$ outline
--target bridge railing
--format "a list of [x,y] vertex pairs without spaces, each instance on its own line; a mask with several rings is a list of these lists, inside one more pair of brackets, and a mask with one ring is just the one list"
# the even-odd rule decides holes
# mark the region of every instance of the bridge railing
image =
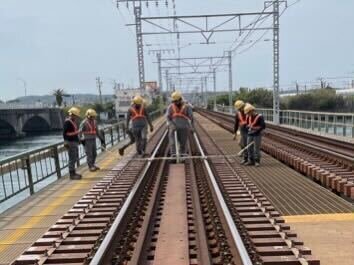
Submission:
[[[304,111],[292,110],[280,110],[280,124],[282,125],[296,127],[307,130],[315,132],[322,134],[329,134],[346,137],[354,138],[354,113],[341,113],[319,112]],[[271,122],[273,121],[273,109],[259,108],[256,110],[263,115],[266,121]],[[229,112],[230,110],[229,106],[217,105],[217,110],[220,111]],[[234,112],[232,107],[232,112]]]
[[[18,202],[31,195],[68,173],[68,155],[63,141],[59,142],[25,152],[0,160],[0,213]],[[127,138],[127,129],[124,121],[111,125],[102,129],[105,140],[106,146],[108,148],[113,146]],[[83,163],[86,155],[83,146],[79,145],[79,164]],[[158,110],[150,114],[152,120],[162,115],[163,111]],[[97,141],[97,149],[98,153],[104,151],[99,141]]]
[[29,104],[11,103],[0,103],[0,110],[5,110],[22,109],[49,109],[47,108],[54,109],[60,109],[59,107],[51,106],[53,105],[46,104],[40,103],[42,104]]

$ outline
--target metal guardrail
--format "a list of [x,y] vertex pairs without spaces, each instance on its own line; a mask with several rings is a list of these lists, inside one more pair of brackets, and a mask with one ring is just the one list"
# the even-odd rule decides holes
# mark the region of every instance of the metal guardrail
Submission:
[[[68,155],[64,145],[64,141],[59,142],[25,152],[0,160],[0,212],[2,211],[1,204],[21,193],[26,193],[25,197],[33,194],[45,186],[68,173]],[[105,141],[107,147],[111,147],[124,140],[127,136],[125,122],[119,122],[101,130],[103,133]],[[79,163],[84,162],[85,154],[84,148],[80,145],[79,150]],[[158,110],[150,113],[151,120],[155,119],[163,114],[163,110]],[[97,141],[97,147],[98,153],[102,152],[100,141]]]
[[[333,135],[354,138],[354,113],[341,113],[319,112],[304,111],[290,110],[280,110],[280,124],[283,125],[296,127],[307,130],[315,132],[322,134],[331,134]],[[266,121],[273,122],[273,109],[257,108],[257,111],[262,114]],[[230,110],[229,106],[225,106],[217,105],[217,110],[230,113]],[[234,112],[234,110],[232,107],[231,111]]]

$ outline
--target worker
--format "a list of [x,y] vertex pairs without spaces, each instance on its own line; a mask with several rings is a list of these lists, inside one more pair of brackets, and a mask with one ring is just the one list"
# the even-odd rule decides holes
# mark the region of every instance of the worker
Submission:
[[260,164],[261,152],[260,153],[262,132],[266,127],[264,119],[261,114],[256,113],[254,106],[248,103],[244,107],[244,112],[247,116],[247,126],[248,130],[247,145],[249,145],[248,150],[248,162],[245,164],[249,166],[255,165],[257,168]]
[[182,156],[186,156],[186,150],[188,135],[189,131],[194,131],[193,120],[193,113],[192,109],[190,105],[184,103],[182,95],[179,91],[172,92],[171,99],[172,103],[170,105],[167,110],[167,120],[169,128],[169,140],[170,146],[171,156],[176,156],[175,131],[177,134],[177,139],[179,143],[179,154]]
[[[147,142],[147,124],[150,128],[150,132],[153,132],[154,129],[147,111],[145,107],[144,108],[145,103],[144,99],[140,95],[136,95],[133,99],[133,104],[129,109],[127,115],[127,123],[126,125],[128,129],[131,121],[131,128],[134,138],[136,146],[136,151],[138,155],[142,157],[145,155],[145,151]],[[122,153],[120,149],[120,154],[124,153],[124,149]]]
[[[234,129],[234,135],[233,139],[237,141],[237,132],[239,128],[240,130],[240,141],[239,141],[241,149],[244,149],[247,145],[247,140],[248,132],[246,115],[244,112],[245,103],[241,100],[236,100],[234,106],[236,110],[235,120]],[[244,164],[248,162],[248,154],[247,150],[243,150],[241,164]]]
[[98,137],[101,142],[102,149],[105,149],[106,147],[103,135],[102,135],[98,129],[96,120],[97,114],[94,109],[88,109],[85,114],[86,118],[81,122],[79,129],[80,134],[81,142],[84,146],[85,151],[88,165],[90,171],[93,172],[100,169],[95,163],[96,161],[97,154],[96,137]]
[[64,127],[63,131],[64,145],[68,152],[68,156],[69,160],[68,164],[69,170],[70,179],[74,180],[78,180],[83,177],[75,171],[75,166],[79,158],[79,154],[78,150],[79,146],[79,129],[80,113],[80,109],[75,107],[71,107],[68,112],[69,116],[65,120],[63,127]]

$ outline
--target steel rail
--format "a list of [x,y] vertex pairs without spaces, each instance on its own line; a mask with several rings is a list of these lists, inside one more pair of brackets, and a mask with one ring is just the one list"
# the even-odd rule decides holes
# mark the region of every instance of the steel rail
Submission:
[[[226,221],[229,227],[230,231],[232,235],[232,240],[233,240],[238,251],[243,264],[241,265],[253,265],[239,232],[234,222],[231,214],[225,201],[221,191],[218,185],[209,163],[207,160],[203,160],[205,166],[213,186],[213,188],[221,206]],[[203,149],[201,146],[198,136],[194,132],[193,135],[201,155],[205,157],[205,154]]]
[[[114,239],[117,228],[119,227],[127,211],[141,184],[143,180],[153,161],[148,161],[142,173],[132,189],[122,207],[113,223],[104,239],[98,249],[93,258],[89,264],[92,265],[98,265],[102,264],[102,262],[110,245]],[[151,159],[155,157],[167,135],[167,129],[162,136],[153,153],[151,156]]]

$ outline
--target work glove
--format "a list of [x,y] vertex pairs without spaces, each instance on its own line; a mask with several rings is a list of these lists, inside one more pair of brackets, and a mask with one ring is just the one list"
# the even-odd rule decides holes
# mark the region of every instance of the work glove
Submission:
[[102,139],[100,140],[101,146],[102,148],[106,149],[106,144],[104,140]]
[[248,132],[249,135],[254,135],[257,131],[258,130],[249,129]]
[[191,132],[194,133],[196,132],[194,127],[190,127]]
[[69,143],[66,141],[64,141],[64,148],[69,149]]
[[170,124],[169,127],[169,128],[171,131],[172,132],[176,131],[176,126],[174,124]]
[[152,126],[150,126],[150,132],[152,133],[154,131],[154,127]]
[[85,146],[85,140],[79,140],[79,144],[83,144],[81,145]]
[[233,135],[233,139],[234,141],[237,140],[237,133],[236,133]]

